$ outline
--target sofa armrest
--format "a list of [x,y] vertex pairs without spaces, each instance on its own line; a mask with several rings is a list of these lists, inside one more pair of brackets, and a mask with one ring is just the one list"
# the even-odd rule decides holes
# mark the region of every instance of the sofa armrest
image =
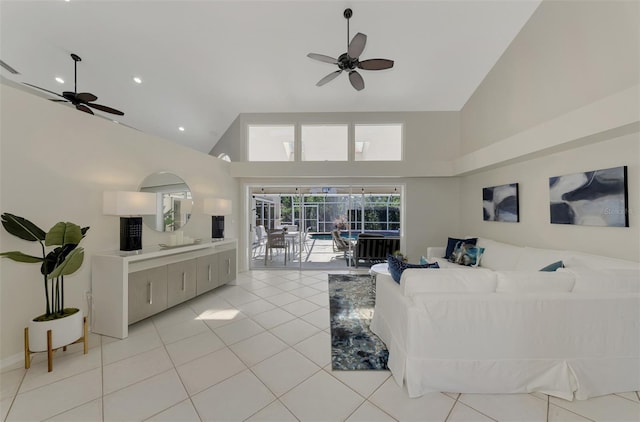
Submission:
[[426,257],[427,259],[440,258],[444,257],[446,251],[446,247],[428,247],[427,249],[427,253]]

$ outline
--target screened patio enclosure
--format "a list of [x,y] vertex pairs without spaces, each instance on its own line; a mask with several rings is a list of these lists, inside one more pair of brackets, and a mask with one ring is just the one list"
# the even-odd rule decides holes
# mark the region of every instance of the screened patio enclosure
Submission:
[[[336,186],[328,187],[306,186],[253,186],[249,188],[250,220],[250,243],[251,247],[250,264],[251,269],[277,268],[324,269],[347,269],[353,266],[353,249],[360,233],[399,237],[401,232],[402,186],[376,186]],[[341,241],[346,247],[337,247]]]

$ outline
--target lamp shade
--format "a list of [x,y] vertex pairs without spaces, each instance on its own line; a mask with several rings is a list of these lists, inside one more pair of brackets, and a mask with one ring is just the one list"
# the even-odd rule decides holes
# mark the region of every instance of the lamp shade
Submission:
[[146,215],[156,214],[156,193],[121,191],[105,191],[103,194],[103,215],[127,216]]
[[227,199],[219,198],[205,198],[204,203],[204,213],[210,215],[217,216],[230,215],[232,212],[232,204],[231,200]]

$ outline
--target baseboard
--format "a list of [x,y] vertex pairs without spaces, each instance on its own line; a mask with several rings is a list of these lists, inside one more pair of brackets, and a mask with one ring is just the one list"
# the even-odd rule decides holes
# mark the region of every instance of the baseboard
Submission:
[[24,367],[24,353],[18,353],[2,359],[0,359],[0,372],[3,372],[5,369],[15,365],[20,362]]

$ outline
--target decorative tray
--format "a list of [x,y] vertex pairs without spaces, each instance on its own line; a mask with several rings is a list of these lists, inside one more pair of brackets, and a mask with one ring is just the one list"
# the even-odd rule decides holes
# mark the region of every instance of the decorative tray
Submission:
[[191,243],[185,243],[177,245],[158,244],[163,249],[171,249],[189,246],[196,245],[201,243],[202,239],[196,239]]

